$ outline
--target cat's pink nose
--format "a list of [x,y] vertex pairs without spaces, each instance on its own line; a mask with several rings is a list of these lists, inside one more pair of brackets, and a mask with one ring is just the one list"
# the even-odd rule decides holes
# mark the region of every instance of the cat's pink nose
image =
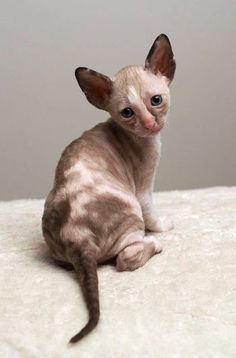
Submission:
[[145,128],[149,130],[155,129],[154,128],[156,124],[157,123],[153,120],[146,120],[146,122],[145,120],[143,124],[144,128]]

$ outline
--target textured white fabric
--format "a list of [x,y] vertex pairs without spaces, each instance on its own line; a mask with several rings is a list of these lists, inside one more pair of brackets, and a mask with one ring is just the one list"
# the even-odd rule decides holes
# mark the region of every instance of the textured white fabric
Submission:
[[155,195],[154,203],[160,214],[169,215],[174,219],[175,230],[159,235],[164,245],[163,253],[155,256],[142,268],[136,271],[119,273],[111,265],[99,268],[101,311],[101,319],[97,328],[88,336],[76,345],[71,346],[66,343],[86,322],[87,312],[74,274],[54,266],[47,255],[47,248],[42,238],[40,224],[43,207],[43,200],[23,200],[0,203],[0,236],[1,294],[0,322],[1,328],[0,357],[21,357],[58,358],[62,357],[97,358],[133,358],[137,357],[174,358],[207,358],[236,357],[236,188],[223,187],[188,191],[163,192]]

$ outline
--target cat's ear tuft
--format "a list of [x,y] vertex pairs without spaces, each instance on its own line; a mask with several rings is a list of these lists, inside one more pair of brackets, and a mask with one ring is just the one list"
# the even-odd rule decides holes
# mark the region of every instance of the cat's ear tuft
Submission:
[[168,38],[165,34],[160,34],[156,39],[153,44],[149,52],[145,62],[145,68],[149,70],[155,74],[158,74],[158,72],[167,77],[170,83],[171,82],[174,76],[176,65],[170,42]]
[[112,91],[112,80],[108,77],[104,75],[90,69],[84,67],[80,67],[75,70],[75,76],[78,82],[80,87],[85,94],[89,102],[95,106],[100,109],[106,110],[109,102]]

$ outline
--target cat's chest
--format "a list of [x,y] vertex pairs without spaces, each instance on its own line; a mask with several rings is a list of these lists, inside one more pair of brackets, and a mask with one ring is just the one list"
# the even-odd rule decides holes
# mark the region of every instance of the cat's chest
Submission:
[[160,135],[159,135],[155,137],[154,137],[147,146],[142,148],[142,154],[140,158],[140,166],[144,172],[147,171],[148,173],[154,171],[160,159],[161,151],[161,142]]
[[149,188],[152,184],[156,169],[158,165],[160,159],[161,151],[161,143],[160,136],[156,136],[158,137],[153,138],[153,140],[149,145],[148,147],[144,148],[138,164],[134,172],[134,177],[136,189],[138,191],[144,191]]

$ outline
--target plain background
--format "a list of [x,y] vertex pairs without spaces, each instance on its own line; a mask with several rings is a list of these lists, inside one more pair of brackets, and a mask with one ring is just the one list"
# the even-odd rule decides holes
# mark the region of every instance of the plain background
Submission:
[[236,146],[235,142],[236,126],[235,97],[236,69],[236,1],[225,0],[185,1],[181,0],[163,1],[120,1],[30,0],[10,0],[1,3],[1,24],[0,33],[1,43],[0,70],[1,74],[0,157],[1,164],[0,183],[0,199],[29,198],[45,197],[52,185],[55,168],[60,155],[65,146],[87,129],[107,118],[107,114],[92,107],[86,100],[79,88],[74,76],[74,69],[79,66],[86,66],[112,77],[120,68],[130,64],[142,64],[154,40],[159,33],[166,33],[171,41],[177,64],[176,76],[171,87],[172,103],[168,127],[164,131],[162,137],[162,157],[156,180],[155,190],[185,189],[221,185],[236,185]]

